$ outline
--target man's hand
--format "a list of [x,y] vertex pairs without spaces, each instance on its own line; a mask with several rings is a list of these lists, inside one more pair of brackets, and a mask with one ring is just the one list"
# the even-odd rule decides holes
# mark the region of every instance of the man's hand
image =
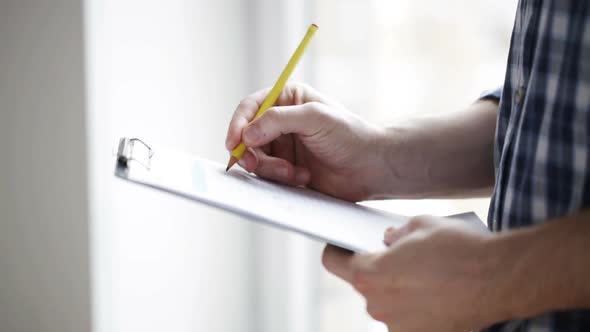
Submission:
[[352,284],[367,300],[367,311],[374,319],[384,322],[391,331],[399,332],[419,331],[458,332],[481,328],[493,323],[504,313],[492,311],[499,306],[487,306],[496,300],[499,292],[491,286],[490,278],[496,274],[497,263],[494,259],[495,255],[486,252],[486,245],[494,235],[479,227],[456,220],[425,216],[412,218],[405,226],[395,230],[389,230],[385,236],[385,242],[390,246],[389,250],[381,254],[355,255],[333,246],[326,246],[323,257],[323,263],[329,271]]
[[375,319],[385,322],[391,331],[401,332],[416,331],[461,331],[476,330],[498,322],[535,316],[546,312],[590,308],[590,265],[587,260],[590,249],[590,210],[548,222],[541,225],[499,234],[490,233],[477,226],[456,220],[424,216],[411,219],[404,227],[386,232],[384,242],[391,247],[382,254],[356,255],[329,245],[324,251],[323,262],[328,270],[352,284],[367,299],[367,310]]
[[351,201],[370,199],[461,196],[466,197],[488,194],[494,182],[493,161],[493,149],[497,104],[490,101],[478,101],[462,111],[440,114],[396,122],[391,128],[379,128],[369,124],[308,86],[301,84],[288,84],[280,96],[275,107],[268,109],[265,114],[252,122],[255,115],[270,89],[262,90],[243,99],[235,111],[229,126],[225,147],[231,151],[242,141],[248,148],[239,164],[248,171],[272,180],[296,186],[306,186],[332,196]]
[[251,122],[270,89],[257,92],[241,101],[234,114],[229,126],[226,144],[228,150],[233,150],[241,140],[249,148],[238,165],[265,178],[292,185],[304,185],[324,193],[350,201],[357,201],[369,198],[391,175],[380,150],[379,142],[383,131],[367,123],[306,85],[288,84],[277,101],[277,106],[268,109],[261,117]]

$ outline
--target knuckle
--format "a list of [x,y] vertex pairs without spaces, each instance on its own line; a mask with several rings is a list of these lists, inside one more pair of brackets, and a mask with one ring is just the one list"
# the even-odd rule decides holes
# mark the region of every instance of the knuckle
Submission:
[[325,105],[323,103],[315,101],[313,101],[305,104],[305,110],[307,110],[309,112],[320,113],[324,112],[324,107]]
[[327,105],[321,102],[316,101],[308,103],[308,111],[319,121],[324,121],[333,119],[332,109]]
[[267,110],[259,119],[261,122],[266,124],[271,123],[276,123],[280,121],[282,115],[281,112],[280,108],[276,107],[272,107],[268,109]]
[[266,112],[265,111],[265,115],[267,118],[276,119],[280,114],[279,115],[280,111],[279,108],[275,106],[275,107],[268,108]]
[[367,300],[367,304],[366,309],[367,313],[374,319],[378,321],[384,322],[388,319],[388,315],[386,311],[382,308],[378,306],[373,304],[370,300]]
[[238,105],[237,110],[241,110],[249,108],[251,106],[251,102],[249,98],[245,98],[240,101]]
[[408,229],[412,231],[417,229],[424,225],[428,217],[427,215],[417,215],[419,216],[412,217],[408,222]]
[[239,102],[239,103],[234,114],[248,118],[249,119],[246,120],[250,120],[249,117],[252,116],[257,111],[258,107],[258,103],[251,97],[247,97],[243,99]]
[[302,112],[304,112],[306,117],[313,119],[317,122],[323,122],[329,119],[329,113],[326,107],[323,103],[314,101],[315,102],[310,102],[306,103],[304,108],[303,108]]
[[293,85],[294,88],[298,88],[304,91],[312,90],[313,89],[309,84],[302,82],[294,82]]

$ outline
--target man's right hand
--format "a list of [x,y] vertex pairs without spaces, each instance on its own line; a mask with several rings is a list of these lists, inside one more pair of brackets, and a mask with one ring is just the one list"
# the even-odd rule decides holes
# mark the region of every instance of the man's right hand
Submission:
[[298,84],[287,84],[277,102],[277,106],[270,108],[259,118],[251,122],[270,89],[266,89],[252,94],[241,101],[234,114],[229,126],[226,142],[226,147],[230,152],[242,141],[248,148],[239,163],[243,168],[264,178],[295,186],[306,186],[332,196],[351,201],[357,201],[369,198],[377,192],[388,172],[379,143],[382,139],[383,130],[370,125],[342,107],[331,101],[309,86]]

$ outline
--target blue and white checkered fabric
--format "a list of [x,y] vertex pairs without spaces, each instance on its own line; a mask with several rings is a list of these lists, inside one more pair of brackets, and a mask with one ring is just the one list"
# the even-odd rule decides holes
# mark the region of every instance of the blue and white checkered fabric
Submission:
[[[518,7],[508,60],[505,83],[501,91],[500,110],[497,127],[495,156],[496,182],[490,207],[488,223],[491,230],[500,231],[543,223],[555,218],[575,213],[590,206],[590,0],[520,0]],[[590,311],[573,311],[551,312],[525,320],[496,324],[485,331],[590,331]],[[498,98],[500,90],[486,96]]]

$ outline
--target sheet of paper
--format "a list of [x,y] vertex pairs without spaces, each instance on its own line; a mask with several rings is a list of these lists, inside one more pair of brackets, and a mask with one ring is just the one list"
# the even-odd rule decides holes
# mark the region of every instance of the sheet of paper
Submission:
[[155,148],[149,169],[139,163],[130,161],[127,168],[117,166],[116,173],[119,177],[178,195],[222,209],[253,220],[292,231],[357,252],[372,252],[385,250],[382,240],[385,229],[390,226],[399,226],[406,222],[408,218],[383,211],[336,199],[308,189],[285,186],[270,182],[249,174],[235,167],[227,173],[224,165],[162,148]]

